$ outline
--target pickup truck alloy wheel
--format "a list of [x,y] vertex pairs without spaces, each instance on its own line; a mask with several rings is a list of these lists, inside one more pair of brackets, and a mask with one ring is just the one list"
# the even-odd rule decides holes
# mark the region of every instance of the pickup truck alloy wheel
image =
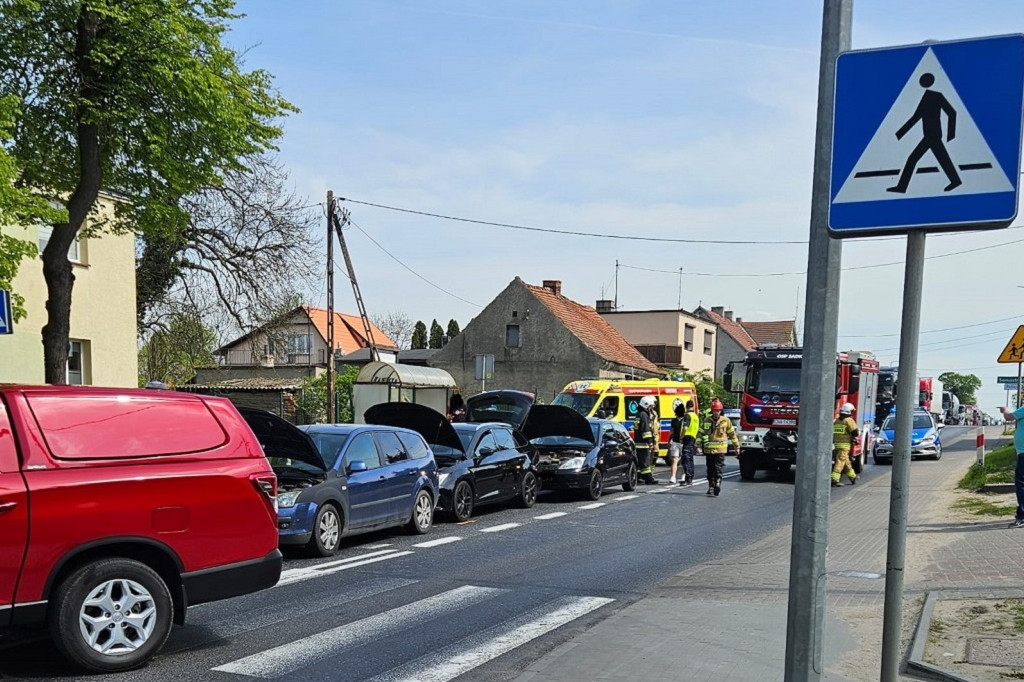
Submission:
[[413,534],[426,534],[432,526],[434,506],[433,500],[428,492],[421,490],[417,495],[415,499],[411,518],[407,526],[408,531]]
[[338,547],[341,534],[341,520],[337,510],[332,504],[322,504],[318,510],[314,522],[313,537],[310,544],[313,554],[324,557],[333,555]]
[[472,515],[474,504],[474,493],[471,484],[467,481],[463,480],[458,482],[454,488],[453,495],[452,515],[457,522],[463,522],[469,519]]
[[137,561],[117,558],[100,560],[79,568],[60,584],[55,593],[54,608],[49,619],[54,641],[66,656],[84,668],[99,672],[112,672],[130,669],[146,663],[162,646],[170,632],[173,608],[169,590],[160,576],[147,566]]
[[535,504],[538,490],[536,475],[531,471],[527,471],[522,478],[520,495],[518,501],[518,505],[522,508],[530,508]]

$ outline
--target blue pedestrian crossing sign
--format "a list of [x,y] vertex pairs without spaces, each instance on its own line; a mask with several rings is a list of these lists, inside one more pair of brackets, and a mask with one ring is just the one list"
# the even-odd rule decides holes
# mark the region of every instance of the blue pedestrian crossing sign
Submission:
[[0,289],[0,334],[9,334],[13,333],[13,315],[10,292]]
[[925,231],[1005,228],[1016,218],[1021,172],[1022,121],[1024,117],[1024,34],[841,53],[837,60],[830,196],[829,227],[833,237]]

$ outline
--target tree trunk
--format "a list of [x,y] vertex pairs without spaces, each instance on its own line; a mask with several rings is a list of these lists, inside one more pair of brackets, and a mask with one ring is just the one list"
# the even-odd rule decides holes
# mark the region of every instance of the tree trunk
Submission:
[[66,384],[70,329],[70,317],[74,276],[67,254],[95,201],[98,196],[102,177],[98,125],[86,122],[90,119],[86,108],[98,101],[97,75],[92,59],[91,50],[98,31],[98,17],[83,3],[77,25],[77,36],[75,56],[80,85],[76,114],[78,121],[77,139],[79,150],[79,181],[67,204],[68,222],[53,225],[53,233],[42,255],[44,278],[47,286],[48,298],[46,304],[48,319],[42,330],[45,382],[49,384]]

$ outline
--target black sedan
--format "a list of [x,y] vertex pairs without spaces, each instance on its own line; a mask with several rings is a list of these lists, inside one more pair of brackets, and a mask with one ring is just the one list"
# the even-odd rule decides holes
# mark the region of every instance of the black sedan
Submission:
[[[536,467],[544,489],[565,489],[581,491],[587,499],[598,500],[607,486],[621,483],[623,490],[632,492],[637,486],[638,475],[635,445],[625,428],[618,422],[593,418],[585,419],[571,409],[558,406],[545,406],[550,409],[558,407],[572,413],[579,421],[574,435],[553,435],[571,431],[564,423],[560,428],[553,424],[544,429],[538,428],[542,421],[533,417],[543,406],[533,406],[531,416],[524,427],[537,456]],[[556,416],[564,421],[569,419],[567,415],[560,414]],[[580,426],[586,427],[586,433],[579,433]]]
[[496,422],[451,424],[443,415],[428,407],[412,403],[383,403],[369,408],[364,415],[367,423],[405,427],[420,433],[429,444],[438,466],[440,487],[437,509],[459,522],[469,519],[477,505],[512,501],[522,508],[532,507],[536,501],[539,483],[533,464],[532,449],[524,436],[509,424]]

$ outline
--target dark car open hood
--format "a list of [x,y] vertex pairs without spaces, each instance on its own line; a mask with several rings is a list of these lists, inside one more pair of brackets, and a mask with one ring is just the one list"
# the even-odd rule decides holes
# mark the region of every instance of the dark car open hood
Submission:
[[524,436],[529,440],[551,436],[566,436],[594,443],[594,437],[590,422],[576,411],[566,406],[558,405],[533,405],[529,410],[526,420],[520,429]]
[[455,430],[446,417],[430,407],[414,403],[388,402],[371,406],[363,413],[366,423],[371,424],[407,428],[420,434],[427,443],[444,446],[464,453],[464,447]]
[[327,467],[321,454],[311,438],[305,433],[290,423],[268,411],[253,408],[238,406],[237,409],[256,436],[268,458],[283,458],[300,461],[326,471]]
[[499,422],[506,423],[521,429],[527,418],[528,413],[534,403],[535,398],[534,394],[513,390],[495,390],[481,393],[466,399],[466,422],[476,423],[493,422]]

